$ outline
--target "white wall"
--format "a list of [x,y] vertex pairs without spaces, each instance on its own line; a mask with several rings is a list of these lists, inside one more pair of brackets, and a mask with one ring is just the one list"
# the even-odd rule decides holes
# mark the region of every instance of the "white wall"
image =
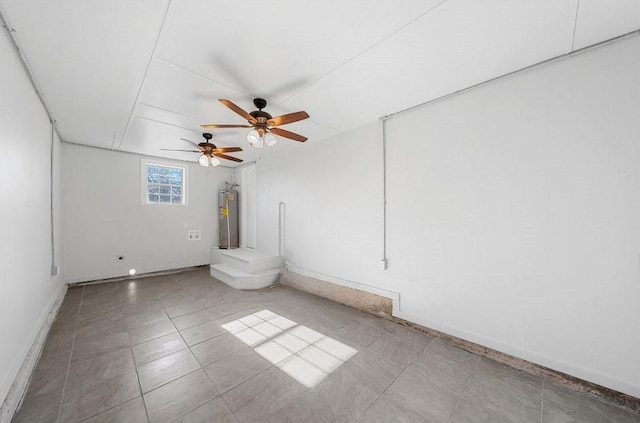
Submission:
[[[61,276],[50,277],[52,255],[50,202],[51,194],[51,124],[5,32],[0,32],[0,56],[2,60],[0,67],[0,202],[0,267],[2,274],[0,285],[0,405],[3,401],[54,302],[64,287]],[[53,186],[55,239],[58,256],[57,264],[62,266],[60,229],[61,221],[59,168],[60,164],[60,142],[56,135],[53,142],[54,154],[54,181]]]
[[[209,264],[209,250],[218,243],[217,190],[223,188],[230,175],[230,170],[222,167],[205,168],[195,163],[150,159],[151,161],[188,167],[188,204],[184,206],[143,205],[141,193],[141,156],[137,155],[63,143],[63,204],[65,281],[71,283],[127,275],[130,268],[136,268],[137,274],[205,264]],[[198,241],[188,241],[187,236],[188,229],[198,229],[202,231],[202,239]],[[124,261],[118,261],[117,256],[125,256]]]
[[640,397],[640,241],[640,55],[640,37],[635,37],[535,68],[390,119],[387,123],[388,271],[377,270],[382,254],[382,196],[381,123],[375,123],[332,139],[305,146],[297,155],[268,157],[257,163],[258,247],[264,250],[277,251],[277,203],[286,201],[286,250],[291,269],[364,289],[394,291],[400,294],[399,316],[635,396]]

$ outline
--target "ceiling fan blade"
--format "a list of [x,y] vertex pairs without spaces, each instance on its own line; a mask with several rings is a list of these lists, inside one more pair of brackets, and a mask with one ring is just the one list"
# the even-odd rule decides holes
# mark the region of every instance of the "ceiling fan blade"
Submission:
[[216,147],[215,152],[219,153],[236,152],[243,151],[242,148],[238,147],[224,147],[222,148],[217,148]]
[[224,99],[219,99],[220,102],[227,107],[236,113],[244,118],[251,123],[254,124],[256,123],[256,120],[247,112],[232,102],[228,100]]
[[267,125],[272,126],[277,126],[291,123],[299,121],[305,119],[309,118],[308,112],[303,111],[287,114],[275,117],[266,121]]
[[245,125],[225,124],[207,124],[203,125],[199,125],[203,128],[250,128],[253,126],[249,125]]
[[279,128],[270,128],[269,131],[276,135],[277,135],[290,139],[301,142],[305,142],[308,138],[298,134]]
[[166,149],[162,148],[161,150],[166,151],[170,151],[187,152],[195,152],[200,153],[203,151],[199,150],[190,150],[172,149]]
[[194,146],[195,147],[199,148],[198,144],[188,139],[184,138],[180,138],[181,140],[186,142]]
[[237,162],[243,162],[243,160],[238,158],[220,153],[218,153],[214,152],[213,154],[217,157]]

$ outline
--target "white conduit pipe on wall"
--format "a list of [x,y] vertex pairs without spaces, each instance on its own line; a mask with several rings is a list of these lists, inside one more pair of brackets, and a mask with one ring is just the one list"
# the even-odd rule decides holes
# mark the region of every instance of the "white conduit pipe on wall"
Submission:
[[33,87],[47,115],[51,125],[50,158],[50,213],[51,235],[51,275],[57,275],[58,271],[56,264],[55,244],[54,233],[54,175],[54,143],[55,133],[58,133],[59,138],[62,140],[62,138],[57,130],[57,123],[50,109],[45,100],[44,95],[39,86],[24,54],[18,43],[16,35],[16,30],[10,26],[2,10],[0,10],[0,23],[5,30]]

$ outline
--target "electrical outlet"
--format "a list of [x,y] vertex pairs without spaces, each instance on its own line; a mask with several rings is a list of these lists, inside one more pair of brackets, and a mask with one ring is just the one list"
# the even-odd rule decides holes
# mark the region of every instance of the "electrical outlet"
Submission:
[[51,276],[55,276],[59,274],[59,265],[52,265],[51,268]]
[[188,240],[193,241],[197,240],[201,240],[201,231],[199,230],[189,230],[188,233]]

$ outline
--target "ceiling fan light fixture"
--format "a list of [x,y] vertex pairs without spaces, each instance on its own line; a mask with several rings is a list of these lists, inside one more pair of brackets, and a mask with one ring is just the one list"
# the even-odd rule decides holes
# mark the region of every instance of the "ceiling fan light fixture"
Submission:
[[256,144],[261,137],[257,130],[253,129],[247,134],[247,139],[251,145],[252,145]]
[[274,145],[278,142],[278,140],[271,132],[267,132],[264,137],[264,141],[268,147],[270,147]]
[[220,160],[217,157],[213,156],[210,158],[211,166],[217,166],[221,164]]
[[201,166],[208,167],[210,163],[210,162],[209,158],[205,155],[203,154],[199,159],[198,161]]

